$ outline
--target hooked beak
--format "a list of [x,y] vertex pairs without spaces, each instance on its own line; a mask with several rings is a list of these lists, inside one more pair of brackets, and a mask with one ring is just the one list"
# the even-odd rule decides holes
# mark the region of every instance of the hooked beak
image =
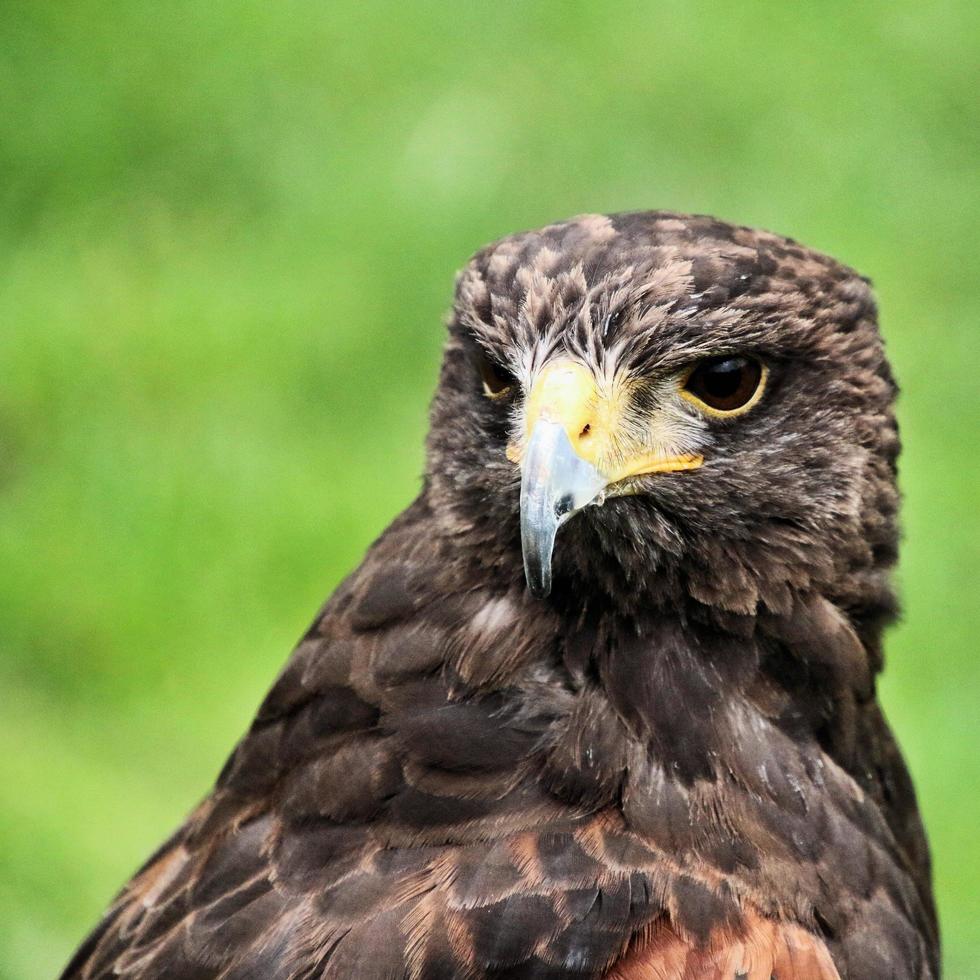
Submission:
[[522,552],[526,579],[530,592],[537,598],[547,597],[551,590],[551,564],[554,541],[559,526],[592,501],[605,489],[607,482],[593,465],[577,454],[562,424],[542,419],[537,422],[530,437],[523,462],[520,501]]
[[662,454],[642,447],[626,456],[616,451],[622,411],[621,397],[601,395],[591,371],[580,363],[562,359],[545,366],[530,390],[526,406],[524,447],[510,446],[507,456],[521,465],[520,521],[524,568],[529,591],[537,598],[547,597],[552,587],[552,557],[557,531],[572,515],[593,502],[603,503],[608,487],[629,478],[651,473],[695,469],[703,462],[702,456]]

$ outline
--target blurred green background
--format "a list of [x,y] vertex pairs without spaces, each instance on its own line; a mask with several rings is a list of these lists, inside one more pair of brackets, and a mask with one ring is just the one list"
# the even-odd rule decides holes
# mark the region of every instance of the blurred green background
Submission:
[[204,793],[292,645],[326,595],[415,491],[453,274],[476,248],[499,235],[583,211],[667,207],[768,227],[835,254],[875,279],[891,355],[903,385],[905,540],[900,578],[906,619],[891,635],[883,696],[913,769],[934,849],[949,978],[977,976],[980,837],[977,833],[978,596],[978,293],[980,7],[975,2],[567,3],[149,2],[5,2],[0,13],[0,977],[51,978],[128,874]]

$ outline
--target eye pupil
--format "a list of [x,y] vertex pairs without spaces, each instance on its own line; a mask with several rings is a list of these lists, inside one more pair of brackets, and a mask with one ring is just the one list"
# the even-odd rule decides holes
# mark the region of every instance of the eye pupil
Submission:
[[751,358],[739,356],[723,357],[710,358],[702,362],[692,371],[684,387],[698,400],[717,412],[726,413],[733,412],[747,405],[756,394],[762,381],[763,369],[759,362]]
[[735,359],[728,359],[704,369],[702,383],[704,389],[713,399],[726,400],[733,398],[737,393],[742,383],[744,366]]

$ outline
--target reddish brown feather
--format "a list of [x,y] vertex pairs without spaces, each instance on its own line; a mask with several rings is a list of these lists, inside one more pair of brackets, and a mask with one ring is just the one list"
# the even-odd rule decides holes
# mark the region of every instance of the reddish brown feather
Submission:
[[666,922],[656,923],[637,938],[631,951],[605,975],[606,980],[772,980],[841,980],[824,942],[796,924],[773,922],[754,913],[746,913],[744,929],[738,931],[720,930],[711,935],[707,944],[702,945],[683,937]]

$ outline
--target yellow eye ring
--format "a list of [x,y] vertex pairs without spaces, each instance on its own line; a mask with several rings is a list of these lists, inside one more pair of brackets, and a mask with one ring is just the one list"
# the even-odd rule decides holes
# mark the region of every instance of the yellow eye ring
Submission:
[[679,394],[706,415],[716,418],[733,418],[746,413],[758,403],[766,387],[769,371],[765,364],[754,358],[741,355],[722,355],[697,362],[683,375],[679,389]]
[[481,352],[478,358],[478,367],[484,394],[492,400],[502,399],[509,395],[517,380],[502,366]]

